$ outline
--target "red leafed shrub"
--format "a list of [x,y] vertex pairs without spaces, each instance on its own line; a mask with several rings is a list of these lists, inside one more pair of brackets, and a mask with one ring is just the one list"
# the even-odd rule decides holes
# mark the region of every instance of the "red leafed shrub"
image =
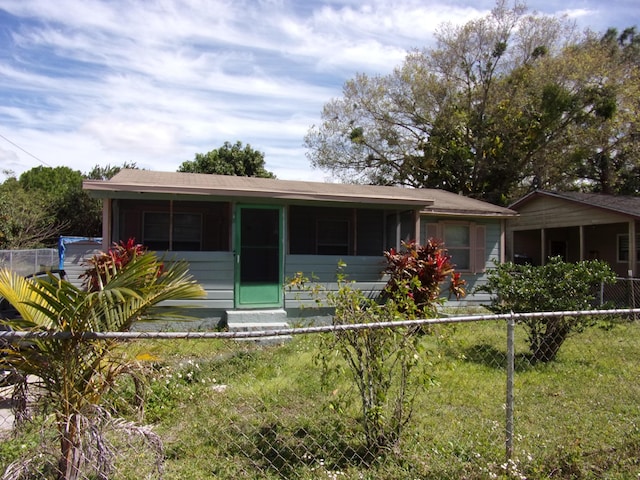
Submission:
[[441,242],[430,239],[423,245],[419,245],[414,241],[402,244],[402,248],[399,252],[392,248],[384,253],[387,264],[383,273],[391,275],[385,288],[386,294],[400,305],[400,309],[406,313],[420,315],[432,313],[436,304],[440,302],[441,285],[445,280],[450,279],[449,293],[459,298],[465,294],[464,286],[466,283],[454,269],[451,259]]
[[97,291],[101,289],[107,281],[107,277],[111,276],[137,257],[145,253],[147,249],[142,245],[135,242],[135,239],[131,238],[125,242],[116,243],[105,253],[96,255],[87,261],[88,267],[86,271],[80,276],[83,280],[83,287],[89,291]]

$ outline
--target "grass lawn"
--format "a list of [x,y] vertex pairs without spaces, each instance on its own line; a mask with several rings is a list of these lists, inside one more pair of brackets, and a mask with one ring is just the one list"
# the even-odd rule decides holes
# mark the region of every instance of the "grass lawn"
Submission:
[[[126,348],[146,365],[147,391],[143,421],[153,425],[165,444],[165,479],[245,478],[360,479],[481,479],[489,478],[638,479],[640,471],[640,325],[629,323],[602,323],[568,340],[554,363],[530,365],[524,331],[517,328],[517,364],[515,382],[515,433],[513,462],[505,468],[505,432],[506,339],[504,323],[481,322],[440,326],[423,338],[423,361],[428,362],[426,388],[415,400],[413,415],[397,449],[371,459],[364,450],[357,403],[346,401],[355,395],[347,371],[335,376],[331,385],[322,385],[317,356],[319,335],[296,336],[283,346],[259,347],[251,343],[202,340],[177,341],[161,340],[129,343]],[[25,449],[35,448],[38,432],[27,433],[0,443],[0,469]],[[134,420],[141,415],[133,406],[133,383],[124,380],[112,398],[118,413]],[[120,478],[144,478],[131,456],[119,468]]]

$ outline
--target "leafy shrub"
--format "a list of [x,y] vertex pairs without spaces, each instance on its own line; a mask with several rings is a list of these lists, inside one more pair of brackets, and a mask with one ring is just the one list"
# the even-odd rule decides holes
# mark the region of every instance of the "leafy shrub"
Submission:
[[[425,369],[426,362],[421,362],[419,329],[411,327],[393,328],[369,328],[337,329],[332,336],[323,338],[320,355],[325,378],[338,371],[334,362],[336,352],[346,363],[346,367],[357,388],[367,452],[374,455],[397,445],[404,427],[410,420],[414,398],[427,377]],[[348,282],[340,270],[345,264],[339,265],[338,290],[327,294],[327,301],[335,310],[333,324],[342,326],[407,320],[434,313],[440,301],[441,284],[451,276],[451,290],[458,295],[464,294],[463,281],[455,274],[448,255],[439,242],[430,241],[422,247],[414,242],[404,244],[401,253],[393,250],[384,253],[387,264],[385,271],[390,277],[380,299],[365,295],[353,282]]]
[[[337,367],[335,352],[346,362],[346,369],[358,390],[361,413],[360,421],[364,431],[367,452],[378,453],[385,449],[393,447],[399,440],[403,428],[410,418],[413,396],[416,389],[412,387],[414,369],[418,364],[418,338],[410,328],[393,328],[336,330],[332,336],[321,338],[320,357],[323,367],[323,377],[327,384],[332,374],[340,374],[341,367]],[[334,325],[350,325],[393,321],[402,319],[394,302],[390,301],[381,305],[358,289],[351,282],[341,282],[338,292],[329,295],[329,302],[335,309]]]
[[[593,260],[570,263],[565,262],[559,257],[553,257],[543,266],[519,265],[509,262],[499,265],[488,273],[486,284],[475,289],[492,294],[491,304],[487,308],[496,313],[516,313],[554,311],[572,311],[593,309],[598,287],[603,283],[613,283],[616,276],[606,262]],[[589,317],[564,315],[556,317],[542,318],[529,318],[522,320],[527,330],[528,340],[534,361],[548,362],[554,360],[562,344],[571,333],[580,332],[593,323]]]
[[435,307],[443,301],[440,297],[441,290],[440,286],[446,279],[450,277],[449,294],[458,298],[465,295],[464,285],[465,281],[455,272],[449,256],[441,243],[436,240],[430,239],[423,245],[419,245],[414,241],[402,244],[403,248],[399,251],[392,249],[383,253],[387,263],[384,273],[390,276],[384,291],[384,298],[395,298],[402,312],[412,318],[419,316],[426,316],[435,314]]

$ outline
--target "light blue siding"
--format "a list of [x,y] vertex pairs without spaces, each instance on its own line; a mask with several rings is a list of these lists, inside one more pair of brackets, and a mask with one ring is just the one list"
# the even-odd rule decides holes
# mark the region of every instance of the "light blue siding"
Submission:
[[[304,277],[319,285],[322,295],[332,291],[337,291],[338,287],[337,277],[338,273],[338,266],[341,262],[347,265],[341,270],[347,281],[357,281],[357,288],[365,292],[379,292],[386,283],[386,279],[382,272],[384,268],[384,258],[380,256],[362,256],[286,255],[285,260],[285,283],[299,273]],[[289,311],[304,308],[317,307],[315,295],[311,293],[311,288],[301,290],[285,288],[285,308]]]
[[234,308],[234,257],[232,252],[168,252],[165,258],[169,261],[173,259],[183,259],[189,263],[189,272],[202,286],[207,294],[205,299],[194,301],[181,301],[167,302],[167,305],[173,305],[196,304],[202,308],[222,311]]

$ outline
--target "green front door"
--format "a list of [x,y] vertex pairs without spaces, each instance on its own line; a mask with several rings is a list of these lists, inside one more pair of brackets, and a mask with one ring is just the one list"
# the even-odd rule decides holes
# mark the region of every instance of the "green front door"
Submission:
[[236,263],[235,280],[235,303],[237,308],[249,308],[278,307],[282,306],[282,242],[283,220],[282,208],[270,206],[252,206],[238,205],[236,212],[236,228],[235,247]]

